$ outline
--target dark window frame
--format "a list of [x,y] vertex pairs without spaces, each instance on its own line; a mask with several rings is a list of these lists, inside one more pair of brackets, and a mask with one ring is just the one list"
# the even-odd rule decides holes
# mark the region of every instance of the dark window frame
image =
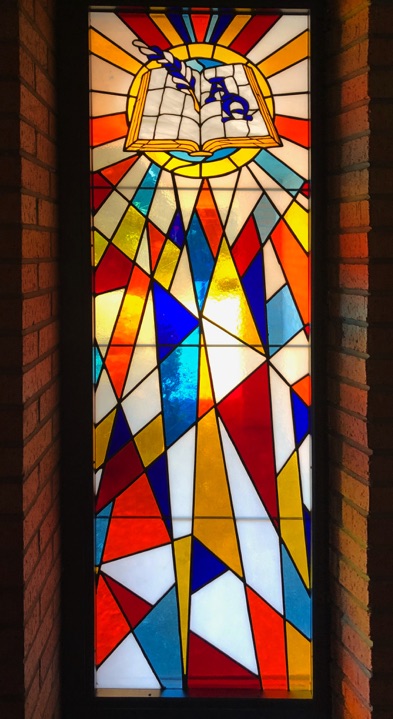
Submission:
[[[91,475],[92,459],[92,430],[91,293],[89,187],[88,84],[87,14],[89,7],[113,7],[105,1],[69,0],[64,10],[57,4],[58,91],[61,267],[61,277],[62,487],[62,542],[63,570],[62,593],[63,618],[62,633],[62,707],[64,719],[125,719],[132,716],[179,719],[186,715],[210,719],[225,711],[229,717],[268,719],[326,719],[330,716],[328,590],[328,541],[325,396],[325,345],[326,281],[324,269],[323,227],[324,187],[322,88],[324,3],[319,0],[282,0],[276,5],[284,9],[307,8],[311,14],[313,148],[312,153],[313,183],[313,254],[312,271],[314,292],[313,309],[313,342],[312,363],[314,406],[313,430],[315,451],[312,459],[315,475],[313,505],[314,524],[313,549],[314,617],[314,693],[312,699],[277,699],[272,696],[253,699],[234,692],[218,696],[212,691],[209,696],[182,698],[98,698],[94,696],[93,652],[94,629],[93,622],[93,499]],[[257,9],[272,8],[270,0],[261,0]],[[215,2],[214,7],[232,7],[237,4]],[[120,1],[115,6],[133,6],[130,2]],[[171,6],[182,7],[176,0]]]

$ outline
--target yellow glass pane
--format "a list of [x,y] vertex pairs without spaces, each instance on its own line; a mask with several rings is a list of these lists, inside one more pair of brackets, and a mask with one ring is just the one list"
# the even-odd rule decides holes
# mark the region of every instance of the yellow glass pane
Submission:
[[97,296],[95,300],[95,316],[96,338],[99,344],[107,345],[111,336],[125,290],[121,289],[110,292]]
[[178,259],[180,254],[180,250],[174,243],[167,239],[155,273],[155,279],[163,285],[167,289],[168,289],[175,271]]
[[199,394],[198,416],[202,416],[206,412],[213,407],[214,402],[210,377],[207,360],[205,347],[201,347],[200,355]]
[[290,624],[287,621],[286,628],[288,663],[289,686],[290,690],[311,690],[311,643]]
[[104,252],[108,245],[108,241],[97,231],[95,231],[93,240],[94,262],[95,267],[100,260]]
[[175,158],[171,158],[168,163],[167,162],[166,168],[168,171],[172,171],[177,169],[181,167],[190,166],[191,164],[190,162],[183,160]]
[[173,25],[165,15],[161,13],[152,13],[151,18],[167,38],[172,45],[182,44],[182,39],[175,29]]
[[202,164],[202,176],[205,177],[218,176],[216,175],[226,174],[233,171],[237,169],[229,157],[223,159],[214,161],[210,163],[206,163]]
[[246,24],[250,19],[252,15],[240,15],[235,17],[219,39],[219,43],[224,46],[229,45],[232,41],[239,33]]
[[136,254],[144,226],[145,219],[143,215],[136,210],[132,205],[127,210],[120,225],[113,238],[113,243],[129,257],[134,260]]
[[187,167],[182,167],[175,171],[176,174],[188,177],[197,178],[201,177],[201,166],[200,164],[196,164],[194,165],[190,165]]
[[189,48],[190,57],[197,57],[211,58],[213,51],[213,46],[203,43],[193,43]]
[[130,73],[135,74],[139,71],[142,66],[140,62],[121,49],[109,40],[101,35],[93,29],[90,29],[89,34],[89,46],[92,53]]
[[307,252],[309,248],[309,213],[296,202],[293,202],[284,217],[289,226]]
[[191,536],[174,541],[175,568],[176,572],[179,604],[180,626],[183,670],[186,674],[187,662],[188,636],[189,611],[190,597],[189,589],[190,585],[191,546]]
[[220,46],[216,46],[213,55],[213,59],[227,64],[238,63],[247,63],[247,59],[235,52],[228,49],[228,48]]
[[196,472],[194,514],[195,514],[194,533],[203,543],[238,574],[242,572],[238,548],[237,539],[221,446],[215,411],[212,410],[199,421],[197,431]]
[[205,317],[211,320],[249,345],[261,345],[261,341],[254,322],[233,261],[225,239],[222,243],[221,248],[207,298],[204,313]]
[[149,465],[159,456],[164,452],[164,438],[163,431],[162,416],[159,415],[148,425],[135,436],[135,441],[143,463],[145,467]]
[[309,56],[309,32],[307,30],[258,65],[258,67],[265,76],[269,77],[281,71],[287,67],[293,65]]
[[115,409],[95,428],[94,465],[97,470],[103,463],[105,458],[105,457],[116,413]]
[[295,451],[278,476],[277,484],[278,490],[279,509],[281,519],[280,524],[282,537],[297,568],[307,587],[309,587],[309,576],[303,519],[300,477],[298,463],[297,454]]
[[260,148],[254,149],[242,148],[232,155],[231,154],[231,159],[238,167],[242,167],[244,165],[248,163],[260,152]]
[[223,562],[235,572],[238,576],[243,577],[243,572],[239,555],[235,525],[233,519],[205,519],[196,517],[194,523],[194,535],[199,540],[214,554]]

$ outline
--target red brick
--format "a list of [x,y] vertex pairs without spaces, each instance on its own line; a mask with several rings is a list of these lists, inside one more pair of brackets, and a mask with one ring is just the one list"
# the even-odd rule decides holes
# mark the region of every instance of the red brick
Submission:
[[53,108],[55,105],[55,89],[52,81],[48,77],[46,73],[42,72],[40,68],[37,65],[35,68],[35,75],[36,81],[35,85],[36,89],[36,93],[49,105]]
[[[36,534],[32,536],[32,537],[30,542],[25,551],[23,559],[23,574],[25,582],[33,575],[36,569],[40,557],[39,550],[39,546],[38,535]],[[37,599],[37,597],[34,597],[29,608],[31,610]]]
[[53,202],[41,199],[38,199],[38,222],[40,226],[54,228],[57,224],[57,207]]
[[38,631],[40,623],[40,619],[39,602],[34,607],[27,620],[24,627],[25,631],[24,638],[25,653],[28,652],[33,642],[34,638]]
[[53,663],[54,659],[58,658],[58,654],[59,636],[60,633],[58,628],[55,623],[49,636],[48,641],[44,649],[40,658],[40,677],[41,681],[44,681]]
[[367,290],[369,285],[369,269],[367,264],[355,264],[340,264],[339,269],[339,284],[342,288]]
[[342,692],[346,708],[349,712],[348,717],[355,719],[371,719],[371,711],[369,702],[364,700],[364,698],[360,697],[355,688],[345,679],[342,684]]
[[35,197],[22,193],[21,196],[21,217],[23,225],[37,225],[37,201]]
[[370,612],[368,606],[362,604],[340,584],[332,579],[331,585],[332,589],[332,596],[335,606],[339,608],[338,610],[346,620],[351,622],[353,626],[358,628],[366,637],[370,636]]
[[52,423],[49,419],[26,443],[24,447],[23,462],[24,470],[29,471],[38,461],[52,441]]
[[[60,562],[53,564],[52,569],[45,582],[42,588],[39,599],[40,607],[40,615],[44,616],[49,609],[50,605],[53,605],[53,610],[54,614],[57,614],[59,602],[58,590],[59,586],[60,566]],[[53,554],[54,558],[57,556],[54,552]]]
[[22,158],[22,171],[21,175],[22,179],[22,186],[23,188],[36,193],[47,196],[49,194],[50,184],[49,174],[48,170],[42,167],[35,162],[25,158]]
[[23,483],[23,510],[25,514],[36,500],[38,494],[39,488],[39,472],[37,467],[32,472],[25,476],[25,479]]
[[53,262],[41,262],[39,266],[39,286],[41,289],[52,288],[58,285],[58,268],[57,263]]
[[20,76],[23,81],[33,89],[35,84],[34,62],[30,54],[26,51],[24,47],[20,46],[19,51],[19,64]]
[[37,324],[44,322],[50,318],[51,314],[51,298],[49,294],[42,294],[37,296],[24,299],[23,304],[23,328],[26,329],[30,328]]
[[370,126],[369,107],[367,103],[361,106],[347,110],[329,120],[328,125],[328,129],[331,139],[341,140],[345,138],[353,138],[358,135],[363,134],[369,131]]
[[[25,603],[25,613],[29,613],[39,597],[42,588],[50,573],[53,559],[52,548],[50,544],[48,544],[45,552],[40,555],[37,564],[35,565],[34,572],[30,575],[28,580],[25,585],[24,601]],[[35,535],[34,541],[36,541],[38,546],[38,539]]]
[[27,365],[37,359],[38,355],[38,332],[31,332],[28,334],[23,336],[23,366]]
[[365,514],[368,512],[370,503],[370,489],[368,485],[344,471],[339,467],[332,467],[330,474],[331,480],[333,487],[355,506],[362,510]]
[[44,392],[40,398],[39,403],[39,416],[41,421],[45,419],[48,416],[53,413],[54,409],[58,406],[59,402],[59,390],[58,383],[56,382]]
[[358,2],[354,8],[355,13],[348,18],[342,25],[340,44],[343,47],[363,38],[367,35],[369,26],[369,11],[368,7],[365,7],[366,3],[363,3],[363,7],[361,7],[362,3]]
[[40,474],[40,481],[41,487],[47,482],[48,478],[52,476],[59,462],[60,451],[59,442],[57,441],[51,444],[48,448],[44,456],[41,458],[39,466]]
[[23,398],[25,401],[31,398],[51,380],[52,372],[51,359],[49,357],[44,359],[25,373],[23,377]]
[[26,439],[31,433],[35,431],[39,420],[39,406],[37,400],[25,408],[23,414],[23,435]]
[[52,322],[39,330],[39,351],[41,355],[51,350],[58,345],[59,339],[59,330],[57,322]]
[[40,624],[39,628],[32,645],[25,659],[25,681],[27,686],[28,686],[39,669],[39,665],[40,657],[47,642],[53,627],[53,619],[49,612]]
[[368,257],[368,234],[365,232],[350,232],[341,234],[335,237],[334,241],[331,246],[334,256],[343,258],[360,259]]
[[338,527],[333,525],[331,531],[331,538],[332,546],[336,549],[338,553],[342,555],[347,559],[361,572],[366,573],[367,569],[367,557],[364,546],[360,546],[349,534]]
[[20,18],[20,23],[19,34],[21,43],[25,46],[35,61],[39,63],[44,69],[47,65],[47,47],[45,41],[36,30],[34,26],[22,12]]
[[25,293],[35,292],[38,288],[38,269],[36,264],[32,263],[26,263],[22,265],[22,292]]
[[37,137],[37,159],[38,159],[45,164],[53,168],[55,167],[56,159],[56,147],[55,143],[45,136],[38,132]]
[[29,89],[22,85],[20,93],[20,108],[23,118],[29,122],[36,128],[42,132],[48,133],[49,127],[49,117],[48,110],[41,100],[36,97]]
[[335,293],[331,292],[330,297],[330,312],[332,316],[336,316],[344,318],[363,322],[367,322],[368,306],[368,297],[365,295],[352,292],[342,293]]
[[[49,232],[40,228],[36,230],[30,229],[25,229],[22,234],[23,246],[23,258],[28,259],[43,258],[50,257],[50,236]],[[31,198],[35,201],[35,198]]]

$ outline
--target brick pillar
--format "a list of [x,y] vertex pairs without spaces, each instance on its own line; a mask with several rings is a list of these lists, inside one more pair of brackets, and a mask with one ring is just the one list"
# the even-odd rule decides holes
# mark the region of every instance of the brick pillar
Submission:
[[329,400],[331,555],[333,717],[337,719],[371,719],[370,681],[372,663],[369,606],[370,583],[368,573],[368,523],[370,504],[370,458],[372,450],[368,428],[369,387],[367,383],[369,298],[370,277],[368,255],[370,228],[370,181],[369,158],[370,151],[369,50],[369,3],[356,0],[333,0],[330,4],[327,68],[327,148],[329,200],[327,214],[329,269]]
[[391,480],[393,468],[393,324],[392,320],[393,270],[393,152],[391,139],[393,123],[393,70],[392,66],[393,8],[391,1],[333,0],[330,22],[328,79],[329,160],[330,349],[329,372],[330,377],[331,503],[331,534],[333,625],[332,650],[334,719],[391,719],[393,703],[393,624],[392,620],[393,572],[393,486]]
[[0,575],[2,603],[1,622],[1,686],[0,713],[8,719],[52,719],[58,715],[59,561],[58,472],[58,365],[56,191],[55,116],[53,21],[53,2],[42,0],[4,0],[0,28],[1,44],[0,123],[0,180],[2,184],[0,261],[1,285],[0,329],[2,336],[0,367],[0,442],[2,446],[1,477],[1,568]]
[[372,654],[371,702],[373,706],[373,719],[391,719],[393,703],[393,518],[393,231],[393,54],[393,3],[381,0],[374,0],[370,14],[369,82],[370,106],[370,219],[371,231],[369,235],[369,298],[368,319],[369,323],[367,377],[369,392],[368,428],[370,446],[373,452],[370,462],[370,509],[368,539],[369,548],[368,559],[371,636],[373,641]]

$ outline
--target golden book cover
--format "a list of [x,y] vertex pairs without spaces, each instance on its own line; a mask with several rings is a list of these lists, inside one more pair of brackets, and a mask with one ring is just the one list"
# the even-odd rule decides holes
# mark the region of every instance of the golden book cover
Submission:
[[125,145],[125,150],[152,151],[183,151],[195,156],[209,156],[216,151],[225,148],[250,148],[278,146],[280,141],[253,67],[249,63],[221,64],[216,63],[211,67],[204,67],[197,61],[193,61],[194,68],[189,66],[156,47],[150,49],[137,40],[138,47],[157,65],[142,74],[137,94],[132,100],[129,118],[130,125]]

